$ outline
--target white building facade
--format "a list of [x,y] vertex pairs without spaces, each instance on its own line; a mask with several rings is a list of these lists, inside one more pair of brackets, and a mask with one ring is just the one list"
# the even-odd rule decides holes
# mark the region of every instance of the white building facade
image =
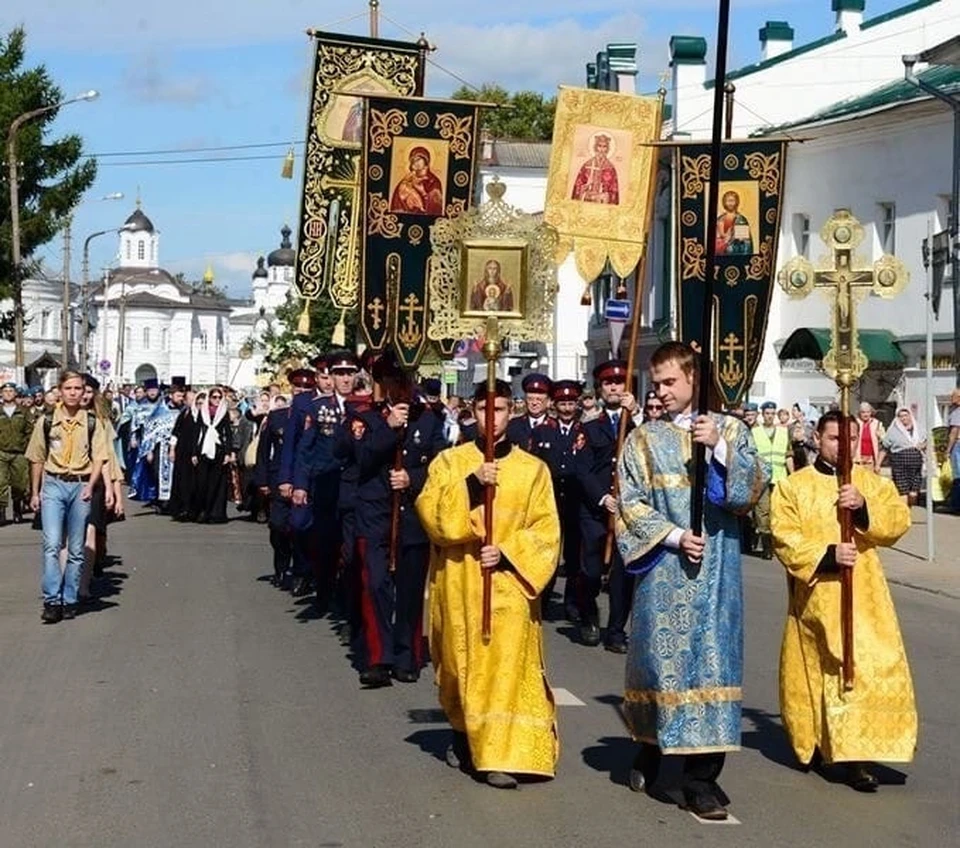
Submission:
[[[866,264],[892,251],[908,266],[912,281],[894,301],[866,296],[859,310],[861,332],[874,355],[870,370],[858,389],[860,397],[884,408],[888,419],[894,406],[907,405],[922,411],[926,388],[922,380],[926,277],[920,245],[929,233],[947,229],[954,126],[950,109],[905,81],[902,55],[920,53],[960,33],[960,0],[919,0],[882,15],[869,17],[868,0],[816,0],[823,5],[825,36],[809,44],[794,46],[792,28],[785,21],[772,21],[760,30],[760,61],[728,74],[734,86],[734,138],[779,133],[790,137],[777,267],[801,252],[816,263],[826,251],[818,231],[836,208],[849,208],[861,221],[867,232],[859,253]],[[765,350],[750,397],[773,400],[782,406],[806,400],[823,407],[837,395],[833,383],[818,370],[817,358],[788,359],[779,355],[797,331],[812,328],[820,339],[830,325],[828,299],[814,294],[804,301],[789,301],[777,287],[769,318]],[[712,122],[713,81],[706,79],[706,39],[679,35],[671,40],[670,137],[677,139],[708,139]],[[935,330],[935,392],[942,405],[954,383],[952,287],[946,285]],[[919,65],[916,72],[945,92],[960,91],[960,75],[955,70]],[[661,302],[669,302],[676,286],[672,262],[653,282]],[[659,235],[654,236],[672,245],[672,228]],[[675,309],[670,309],[671,326],[676,326]]]
[[[200,292],[185,284],[160,266],[159,232],[138,205],[119,231],[118,267],[110,269],[84,293],[78,285],[70,285],[70,354],[67,366],[91,372],[105,384],[121,385],[155,379],[167,384],[176,377],[196,385],[227,384],[243,390],[265,383],[263,338],[269,330],[281,332],[275,310],[286,301],[292,282],[295,257],[288,227],[283,227],[281,245],[266,258],[260,257],[252,276],[252,299],[239,301],[222,297],[214,292],[212,271],[206,272]],[[63,281],[31,279],[23,284],[26,380],[32,384],[52,385],[62,362]],[[0,367],[12,378],[13,344],[4,341],[0,345]],[[85,306],[88,314],[88,332],[84,354],[82,317]]]

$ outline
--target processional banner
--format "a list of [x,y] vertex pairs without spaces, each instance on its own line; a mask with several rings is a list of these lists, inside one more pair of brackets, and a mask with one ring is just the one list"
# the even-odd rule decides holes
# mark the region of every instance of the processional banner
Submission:
[[350,93],[393,93],[401,95],[421,94],[423,53],[417,44],[318,32],[314,34],[316,52],[314,60],[311,101],[306,137],[305,163],[295,283],[301,296],[310,301],[327,292],[335,306],[346,310],[357,305],[359,293],[362,219],[360,163],[362,146],[364,99]]
[[589,283],[604,272],[607,262],[620,277],[628,277],[641,259],[649,227],[649,200],[659,152],[651,143],[659,140],[662,105],[661,97],[643,97],[588,89],[561,87],[558,97],[543,219],[560,233],[557,262],[562,262],[572,250],[580,276]]
[[714,381],[724,403],[735,407],[748,391],[762,355],[768,317],[774,286],[787,146],[785,141],[736,141],[722,144],[719,205],[716,210],[707,209],[708,185],[710,177],[710,148],[708,144],[682,145],[676,151],[677,197],[677,230],[679,334],[684,342],[699,342],[702,330],[703,288],[706,278],[706,235],[708,215],[717,216],[716,258],[713,304],[712,360]]
[[360,323],[369,345],[375,349],[393,346],[401,363],[410,369],[417,366],[428,342],[430,261],[432,252],[429,229],[438,219],[459,216],[471,206],[478,134],[479,105],[451,101],[411,100],[375,96],[368,99],[363,162],[364,202],[366,227],[363,250],[364,281],[360,296],[361,308]]

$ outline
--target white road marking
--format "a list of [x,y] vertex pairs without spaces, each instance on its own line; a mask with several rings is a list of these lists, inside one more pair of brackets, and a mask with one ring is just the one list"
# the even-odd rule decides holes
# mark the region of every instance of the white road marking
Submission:
[[692,812],[688,811],[689,815],[701,824],[708,825],[740,825],[743,823],[732,815],[728,813],[728,816],[726,820],[709,820],[700,818]]
[[585,706],[586,704],[571,692],[564,688],[552,688],[553,695],[557,706]]

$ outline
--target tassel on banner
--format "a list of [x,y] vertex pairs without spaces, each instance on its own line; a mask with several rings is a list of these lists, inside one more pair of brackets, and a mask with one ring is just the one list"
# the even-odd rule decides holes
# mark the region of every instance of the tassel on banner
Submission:
[[291,146],[284,159],[281,172],[281,177],[284,179],[292,179],[294,170],[295,156],[294,148]]
[[298,321],[297,332],[299,335],[306,336],[310,334],[310,301],[305,299],[303,310],[300,315]]
[[346,343],[346,334],[345,321],[346,309],[341,309],[339,319],[332,333],[331,342],[334,347],[343,347]]

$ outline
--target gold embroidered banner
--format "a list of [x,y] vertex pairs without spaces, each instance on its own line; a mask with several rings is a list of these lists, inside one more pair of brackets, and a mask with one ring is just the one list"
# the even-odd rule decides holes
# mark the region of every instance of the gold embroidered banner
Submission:
[[416,368],[428,343],[430,264],[432,260],[430,228],[438,219],[455,217],[471,207],[478,135],[479,105],[454,101],[373,97],[368,100],[365,143],[363,151],[363,197],[366,226],[363,242],[363,283],[360,296],[360,325],[371,348],[393,347],[404,367]]
[[707,210],[710,157],[710,144],[684,145],[677,148],[677,213],[679,335],[684,342],[700,341],[704,296],[707,214],[717,215],[717,234],[711,358],[715,383],[725,403],[734,407],[748,391],[761,358],[775,276],[775,270],[785,172],[786,141],[735,141],[722,144],[719,209]]
[[352,308],[358,303],[360,282],[360,256],[362,221],[360,158],[362,145],[364,100],[349,93],[421,94],[423,54],[418,44],[314,32],[316,50],[311,100],[306,137],[304,177],[295,283],[302,298],[315,299],[326,291],[337,308]]
[[558,99],[543,221],[553,226],[560,235],[557,263],[561,262],[573,251],[580,276],[589,283],[603,272],[608,261],[618,276],[628,277],[641,258],[649,226],[649,196],[657,165],[657,148],[648,145],[659,138],[662,102],[660,97],[642,97],[589,89],[561,87]]

